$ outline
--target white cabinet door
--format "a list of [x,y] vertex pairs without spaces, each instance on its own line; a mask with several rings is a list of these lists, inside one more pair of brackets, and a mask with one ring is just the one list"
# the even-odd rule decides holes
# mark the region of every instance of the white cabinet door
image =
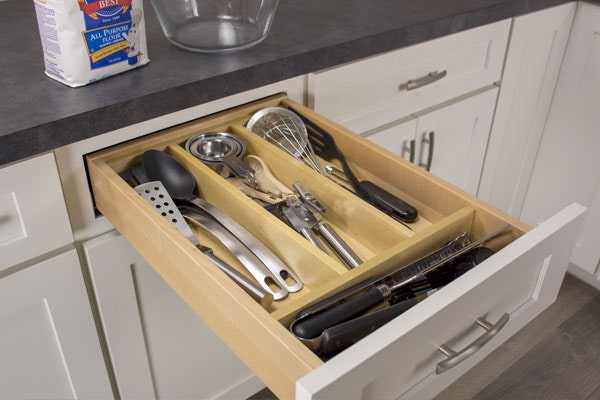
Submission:
[[570,31],[576,7],[575,2],[515,18],[503,74],[495,117],[491,133],[478,195],[482,199],[517,217],[521,211],[548,113]]
[[498,89],[492,89],[460,101],[430,111],[416,114],[415,117],[367,136],[370,140],[426,169],[453,184],[473,194],[477,191],[484,160]]
[[0,270],[4,269],[38,256],[73,242],[73,235],[71,229],[54,157],[51,152],[43,155],[10,165],[0,169]]
[[417,132],[417,141],[419,149],[417,153],[418,164],[425,167],[434,174],[472,194],[476,194],[480,178],[492,121],[497,94],[497,89],[493,89],[441,108],[435,111],[419,116]]
[[116,378],[119,394],[122,399],[143,398],[189,399],[224,398],[245,398],[265,387],[242,363],[141,257],[122,236],[113,231],[83,244],[91,275],[112,365]]
[[600,237],[600,158],[597,153],[600,148],[600,114],[597,109],[600,102],[600,28],[600,7],[591,4],[579,2],[571,35],[560,74],[555,94],[521,216],[522,220],[534,225],[566,204],[575,201],[590,208],[586,224],[573,253],[572,262],[589,274],[596,272],[600,258],[600,247],[597,242]]
[[0,398],[7,399],[109,399],[113,396],[85,288],[77,253],[74,249],[48,260],[0,278]]
[[418,120],[414,117],[411,117],[391,126],[385,128],[367,136],[367,138],[380,146],[412,162],[415,162],[416,148],[416,140],[417,124]]

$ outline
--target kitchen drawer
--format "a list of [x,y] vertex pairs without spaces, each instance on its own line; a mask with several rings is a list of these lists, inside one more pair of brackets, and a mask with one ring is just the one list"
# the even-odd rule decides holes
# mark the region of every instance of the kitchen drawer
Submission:
[[[436,364],[445,358],[436,348],[443,343],[458,349],[480,334],[471,325],[480,316],[492,322],[507,312],[510,320],[496,337],[471,358],[433,380],[441,384],[474,363],[480,355],[495,347],[554,301],[567,265],[584,209],[575,204],[530,232],[528,226],[312,111],[279,95],[147,136],[88,156],[89,171],[97,207],[186,302],[279,398],[396,398],[425,380],[436,378]],[[272,249],[304,281],[304,288],[265,309],[256,303],[145,202],[119,175],[133,166],[147,149],[163,150],[175,157],[193,173],[203,197],[243,225]],[[487,243],[497,253],[374,333],[325,363],[290,333],[289,325],[300,310],[358,282],[389,272],[430,252],[466,230],[480,238],[506,224],[511,226],[506,233]],[[325,217],[364,261],[359,267],[349,270],[335,258],[326,255],[185,151],[185,141],[198,132],[228,131],[242,137],[249,153],[261,157],[285,185],[299,179],[328,208]],[[249,117],[262,108],[278,105],[290,107],[316,122],[335,136],[337,143],[361,177],[372,181],[417,206],[419,218],[407,226],[402,225],[244,128]],[[215,253],[239,268],[238,264],[207,233],[196,230],[201,243],[211,245]]]
[[[309,107],[359,134],[489,85],[500,80],[510,27],[510,19],[465,31],[363,60],[309,75]],[[406,86],[407,82],[424,84],[411,90]]]
[[50,153],[4,167],[0,171],[0,270],[4,269],[73,242],[73,238],[65,205],[59,178],[53,154]]

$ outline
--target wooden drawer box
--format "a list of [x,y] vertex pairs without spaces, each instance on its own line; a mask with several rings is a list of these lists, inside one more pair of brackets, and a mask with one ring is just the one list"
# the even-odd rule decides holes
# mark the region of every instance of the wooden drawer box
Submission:
[[[394,398],[418,389],[424,382],[431,393],[444,387],[554,301],[581,221],[582,207],[574,205],[531,232],[526,225],[300,105],[279,95],[179,126],[90,155],[88,162],[95,200],[98,208],[187,303],[279,398]],[[140,160],[141,155],[148,149],[164,150],[178,159],[194,174],[203,197],[243,225],[272,249],[304,281],[304,288],[265,310],[234,283],[145,202],[119,175]],[[512,227],[507,233],[488,243],[497,253],[463,276],[329,361],[323,362],[289,332],[288,327],[298,311],[315,302],[363,280],[395,269],[435,249],[464,231],[480,237],[508,223]],[[242,137],[250,153],[260,156],[285,185],[299,179],[327,207],[325,217],[365,262],[350,271],[338,260],[319,251],[301,236],[244,195],[185,150],[185,141],[198,132],[228,131]],[[420,212],[419,219],[408,228],[390,218],[244,128],[245,123],[255,111],[274,105],[291,106],[334,135],[339,146],[362,178],[371,180],[412,203]],[[472,357],[444,374],[435,375],[436,364],[445,358],[436,347],[445,343],[457,348],[463,347],[481,334],[473,325],[478,316],[494,322],[507,312],[511,319],[495,338]],[[198,230],[197,235],[201,243],[210,245],[218,255],[236,266],[235,260],[207,234]]]

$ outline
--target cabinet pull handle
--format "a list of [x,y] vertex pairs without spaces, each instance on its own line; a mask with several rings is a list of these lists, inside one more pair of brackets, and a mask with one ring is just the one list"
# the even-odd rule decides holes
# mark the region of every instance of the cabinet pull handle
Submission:
[[430,171],[432,163],[434,151],[434,143],[435,135],[434,131],[430,131],[423,134],[422,138],[421,140],[422,144],[428,144],[428,151],[427,162],[425,163],[421,161],[419,164],[420,167],[424,168],[428,171]]
[[462,350],[456,352],[445,345],[438,346],[438,350],[446,355],[448,358],[438,363],[436,369],[436,374],[440,374],[457,365],[472,355],[479,350],[493,338],[498,334],[500,330],[504,327],[509,320],[509,313],[504,313],[500,319],[493,325],[481,318],[476,319],[476,323],[487,331]]
[[409,161],[414,164],[415,152],[415,139],[409,140],[411,141],[406,140],[404,141],[402,151],[404,155],[404,151],[409,153]]
[[422,77],[408,80],[407,82],[400,85],[399,88],[400,91],[405,90],[409,91],[428,85],[437,81],[443,78],[447,75],[447,70],[443,70],[441,71],[433,71]]

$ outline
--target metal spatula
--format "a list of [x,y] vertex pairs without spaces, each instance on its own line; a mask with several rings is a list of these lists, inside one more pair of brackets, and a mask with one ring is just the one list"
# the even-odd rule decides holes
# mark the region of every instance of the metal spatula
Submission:
[[210,248],[202,245],[199,242],[163,185],[161,181],[153,181],[139,185],[134,188],[138,194],[156,210],[160,214],[167,220],[218,267],[229,276],[251,296],[264,307],[268,307],[273,302],[273,295],[267,292],[238,271],[216,256]]

